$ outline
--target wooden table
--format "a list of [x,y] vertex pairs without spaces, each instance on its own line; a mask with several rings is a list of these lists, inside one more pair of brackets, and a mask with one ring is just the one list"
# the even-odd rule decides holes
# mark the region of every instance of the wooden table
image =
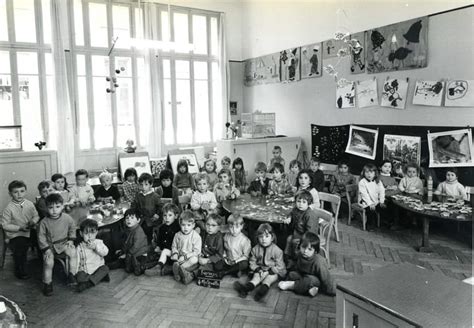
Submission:
[[471,327],[472,299],[471,286],[459,280],[453,279],[436,272],[408,263],[389,265],[350,279],[338,281],[336,304],[336,327],[344,327],[431,327]]
[[5,297],[0,294],[0,302],[4,303],[6,311],[2,314],[0,314],[0,327],[15,327],[20,328],[27,327],[27,323],[26,316],[16,303]]
[[[77,206],[72,208],[71,212],[68,213],[74,220],[78,227],[85,219],[90,218],[95,220],[98,222],[99,228],[110,226],[122,220],[124,216],[124,212],[131,206],[128,202],[119,203],[113,204],[113,209],[112,207],[108,216],[101,214],[102,220],[98,214],[90,213],[92,212],[100,210],[99,205],[95,203],[87,206]],[[113,213],[115,209],[119,213]]]
[[429,230],[430,220],[445,220],[459,222],[473,222],[472,209],[469,205],[453,203],[448,203],[434,202],[428,203],[426,197],[403,194],[391,196],[392,202],[398,207],[422,217],[423,223],[423,231],[421,245],[418,249],[421,252],[430,252],[432,251],[429,240]]

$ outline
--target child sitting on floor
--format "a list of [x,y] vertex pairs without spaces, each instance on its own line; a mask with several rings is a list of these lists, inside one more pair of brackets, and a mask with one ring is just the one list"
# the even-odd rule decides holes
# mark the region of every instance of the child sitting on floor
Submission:
[[105,265],[104,258],[108,253],[108,249],[101,239],[96,239],[98,231],[98,224],[95,220],[87,219],[80,224],[80,235],[82,240],[76,248],[77,266],[76,268],[71,268],[72,272],[76,272],[77,291],[81,292],[96,285],[103,280],[110,281],[109,275],[109,268]]
[[217,166],[214,160],[210,159],[207,159],[204,163],[202,171],[203,172],[207,173],[209,177],[209,189],[213,189],[215,185],[218,181]]
[[[73,219],[68,214],[63,213],[64,207],[62,195],[54,193],[47,196],[46,201],[48,209],[48,215],[40,222],[38,232],[38,242],[40,249],[43,253],[43,295],[48,296],[53,294],[52,275],[54,264],[54,259],[64,253],[69,259],[69,268],[76,268],[76,253],[74,245],[74,241],[76,237],[76,227]],[[69,279],[71,283],[75,281],[71,273]]]
[[255,171],[256,177],[250,184],[248,188],[248,192],[254,197],[264,195],[268,195],[268,188],[270,181],[270,179],[266,177],[267,169],[267,168],[266,164],[262,162],[258,162],[255,167]]
[[47,206],[46,203],[46,197],[50,194],[55,192],[52,181],[48,180],[42,180],[38,185],[38,189],[40,196],[39,198],[36,198],[36,202],[35,206],[39,216],[40,220],[47,216],[48,212]]
[[89,175],[87,171],[83,169],[80,169],[75,173],[76,183],[71,189],[71,193],[75,203],[80,206],[87,206],[95,201],[94,192],[91,186],[87,184],[88,179]]
[[171,260],[174,261],[172,269],[173,271],[174,279],[179,282],[180,281],[187,285],[194,279],[193,271],[197,266],[198,262],[198,258],[201,252],[202,246],[202,240],[199,234],[194,230],[195,224],[195,215],[192,211],[186,210],[180,215],[180,226],[181,230],[175,234],[172,244],[171,253]]
[[123,193],[123,200],[130,203],[134,201],[136,197],[137,194],[140,190],[139,186],[137,182],[138,176],[137,172],[135,168],[127,168],[124,173],[124,182],[122,183]]
[[419,169],[417,165],[413,163],[406,164],[406,171],[405,175],[401,180],[398,187],[400,191],[410,194],[423,194],[423,184],[420,178],[418,177]]
[[170,258],[173,239],[176,233],[180,232],[180,225],[178,220],[179,212],[179,208],[174,204],[168,203],[163,206],[163,223],[158,227],[154,229],[153,236],[153,241],[152,243],[155,253],[159,254],[158,264],[156,266],[146,270],[144,275],[151,276],[160,275],[165,275],[172,272],[170,269],[171,262]]
[[288,273],[288,281],[281,281],[278,286],[282,290],[294,290],[296,294],[316,296],[320,290],[328,295],[335,296],[335,285],[334,280],[329,271],[329,267],[325,258],[318,254],[320,249],[320,241],[318,235],[311,232],[306,232],[303,236],[300,246],[300,250],[297,257],[296,266],[296,270]]
[[99,179],[101,184],[96,191],[94,195],[97,201],[105,203],[113,203],[118,200],[119,200],[120,196],[119,190],[118,190],[117,186],[112,184],[113,179],[113,175],[108,172],[103,172],[99,175]]
[[453,168],[448,168],[446,171],[446,180],[440,183],[434,193],[436,195],[447,196],[448,200],[452,199],[453,200],[466,200],[466,192],[465,188],[462,184],[458,182],[457,177],[458,173],[457,169]]
[[383,185],[379,179],[378,171],[375,165],[371,164],[366,164],[363,168],[360,180],[358,186],[359,195],[358,196],[359,203],[362,207],[366,209],[367,217],[367,222],[369,222],[376,219],[376,213],[386,208],[385,201],[385,189]]
[[27,271],[27,254],[30,243],[30,230],[34,227],[40,219],[33,203],[25,198],[27,189],[26,185],[23,181],[15,180],[8,185],[8,191],[11,197],[11,200],[4,210],[0,222],[0,224],[5,232],[8,244],[13,253],[14,269],[14,275],[20,279],[28,279],[30,276]]
[[233,184],[231,171],[227,169],[223,169],[218,173],[219,182],[215,184],[214,188],[214,192],[216,199],[219,203],[227,199],[235,199],[240,196],[240,192]]
[[235,186],[238,190],[239,188],[240,193],[245,193],[247,190],[247,179],[244,167],[243,160],[239,157],[238,157],[233,161],[232,166],[233,172],[235,179]]
[[320,159],[317,157],[313,156],[311,159],[310,165],[310,169],[312,185],[318,192],[320,192],[324,191],[325,183],[325,178],[324,174],[322,170],[320,170]]
[[[208,190],[209,183],[208,185],[209,178],[206,173],[198,173],[195,177],[197,187],[197,191],[192,194],[190,205],[192,210],[202,212],[205,216],[209,213],[213,213],[217,206],[217,202],[216,197],[214,193]],[[198,227],[199,233],[205,229],[204,224],[202,220],[197,220],[196,224]]]
[[285,277],[286,271],[282,250],[276,245],[276,236],[270,224],[265,223],[260,225],[257,231],[258,244],[252,248],[250,256],[249,267],[252,274],[251,280],[244,285],[237,280],[234,284],[234,288],[238,292],[240,297],[245,298],[249,292],[257,288],[254,298],[257,302],[263,299],[268,292],[271,286],[281,278]]
[[284,174],[284,166],[279,163],[274,163],[270,171],[272,175],[273,179],[269,183],[269,189],[268,191],[269,195],[283,195],[288,193],[292,191],[292,188]]
[[223,239],[224,243],[224,260],[216,263],[216,269],[220,272],[221,276],[228,274],[233,274],[239,277],[248,269],[248,261],[251,248],[250,240],[242,232],[244,222],[241,216],[237,214],[233,214],[229,216],[228,221],[229,232],[225,234]]
[[309,207],[312,209],[321,207],[320,206],[319,194],[318,192],[312,185],[312,175],[310,170],[304,169],[299,172],[297,178],[296,186],[298,192],[304,190],[305,190],[309,191],[312,196],[313,200]]
[[172,203],[179,207],[179,189],[172,184],[173,178],[173,173],[170,169],[165,169],[160,172],[159,178],[160,180],[160,186],[156,189],[156,193],[162,198],[172,199]]
[[190,195],[195,188],[195,183],[192,175],[189,173],[188,162],[185,158],[178,161],[177,168],[177,173],[174,178],[173,185],[179,189],[181,193],[186,195]]
[[74,198],[72,194],[73,193],[70,193],[68,184],[65,176],[59,173],[57,173],[52,175],[51,180],[53,181],[56,192],[61,195],[64,201],[64,211],[69,212],[72,206],[73,208],[74,205]]
[[296,160],[292,160],[289,165],[289,172],[287,173],[287,177],[288,181],[292,188],[292,192],[296,192],[296,187],[297,177],[299,172],[302,168],[302,165],[298,160],[294,159]]
[[384,160],[380,168],[380,174],[379,178],[383,185],[386,190],[396,190],[398,189],[398,185],[395,178],[391,175],[392,169],[392,164],[390,160]]
[[[221,262],[223,259],[224,254],[223,237],[222,233],[220,232],[220,228],[223,220],[219,215],[215,214],[211,214],[207,217],[205,225],[206,229],[202,234],[202,250],[198,260],[199,264],[199,270],[216,271],[216,263]],[[194,274],[197,274],[196,270]]]

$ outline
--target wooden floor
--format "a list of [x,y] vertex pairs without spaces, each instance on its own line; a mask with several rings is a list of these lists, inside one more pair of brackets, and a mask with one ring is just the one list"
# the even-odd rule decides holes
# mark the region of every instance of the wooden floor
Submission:
[[[175,282],[172,277],[149,278],[145,276],[136,277],[119,270],[112,271],[110,283],[102,283],[94,288],[78,294],[65,286],[60,273],[55,277],[54,296],[44,297],[41,293],[40,269],[34,270],[34,277],[27,281],[19,281],[12,276],[12,258],[8,256],[5,268],[0,271],[0,293],[16,301],[26,314],[30,327],[192,327],[202,326],[223,327],[335,327],[335,298],[319,294],[314,298],[297,296],[290,292],[281,292],[274,286],[263,303],[256,303],[250,295],[246,300],[238,298],[231,285],[237,278],[224,277],[221,289],[208,289],[193,284],[186,286]],[[331,241],[331,270],[337,280],[349,278],[391,263],[408,262],[423,266],[455,279],[463,279],[472,276],[472,250],[471,245],[457,241],[455,233],[447,233],[445,227],[433,225],[432,243],[435,251],[429,254],[416,252],[414,248],[420,241],[420,228],[416,228],[394,232],[384,229],[373,232],[363,232],[357,220],[349,227],[343,219],[340,223],[340,242]],[[30,260],[30,267],[38,266],[37,260]]]

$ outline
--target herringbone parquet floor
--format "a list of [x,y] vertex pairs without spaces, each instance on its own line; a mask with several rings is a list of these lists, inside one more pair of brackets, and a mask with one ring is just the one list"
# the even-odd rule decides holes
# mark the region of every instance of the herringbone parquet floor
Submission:
[[[5,268],[0,271],[0,293],[16,301],[25,312],[31,327],[195,327],[200,326],[223,327],[335,327],[335,298],[319,294],[314,298],[297,296],[290,292],[281,292],[274,286],[263,303],[257,303],[250,297],[241,300],[231,288],[236,278],[225,277],[220,289],[209,289],[192,284],[187,286],[175,282],[171,276],[158,278],[136,277],[121,270],[112,271],[110,283],[103,283],[78,295],[61,282],[61,274],[55,277],[54,293],[53,297],[43,297],[40,291],[40,270],[36,270],[32,279],[26,282],[14,279],[11,270],[12,263],[9,255]],[[411,262],[456,279],[463,279],[472,276],[472,250],[470,245],[457,241],[455,234],[446,234],[443,227],[432,228],[439,231],[431,236],[434,253],[417,253],[414,248],[419,243],[420,229],[409,229],[396,232],[385,230],[366,232],[361,230],[359,221],[348,227],[343,219],[340,223],[340,243],[331,240],[331,271],[338,280],[347,279],[390,263]],[[37,260],[31,260],[31,266],[38,266]]]

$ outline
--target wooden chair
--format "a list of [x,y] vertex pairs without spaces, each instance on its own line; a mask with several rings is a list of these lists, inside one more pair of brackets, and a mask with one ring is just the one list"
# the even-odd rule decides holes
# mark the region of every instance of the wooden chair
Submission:
[[[365,208],[361,206],[358,202],[359,201],[353,201],[351,198],[351,194],[355,194],[356,199],[358,199],[358,185],[355,184],[346,186],[346,196],[348,204],[349,215],[348,216],[348,224],[350,225],[352,217],[353,217],[355,213],[359,213],[360,214],[362,218],[362,222],[363,230],[365,231],[366,229],[367,217]],[[376,216],[377,214],[377,227],[380,227],[380,215],[377,211]]]
[[329,250],[329,246],[330,236],[333,228],[334,222],[334,217],[332,213],[323,209],[316,208],[312,210],[316,213],[316,214],[322,221],[320,224],[320,231],[319,235],[320,241],[320,249],[323,253],[329,265],[330,265]]
[[338,223],[338,219],[339,211],[341,203],[341,197],[337,195],[323,192],[319,192],[319,196],[321,203],[321,208],[325,209],[324,208],[324,203],[326,202],[331,204],[332,212],[333,210],[334,222],[333,227],[336,238],[336,241],[339,242]]
[[0,269],[4,267],[4,266],[6,255],[7,246],[5,233],[0,223]]

